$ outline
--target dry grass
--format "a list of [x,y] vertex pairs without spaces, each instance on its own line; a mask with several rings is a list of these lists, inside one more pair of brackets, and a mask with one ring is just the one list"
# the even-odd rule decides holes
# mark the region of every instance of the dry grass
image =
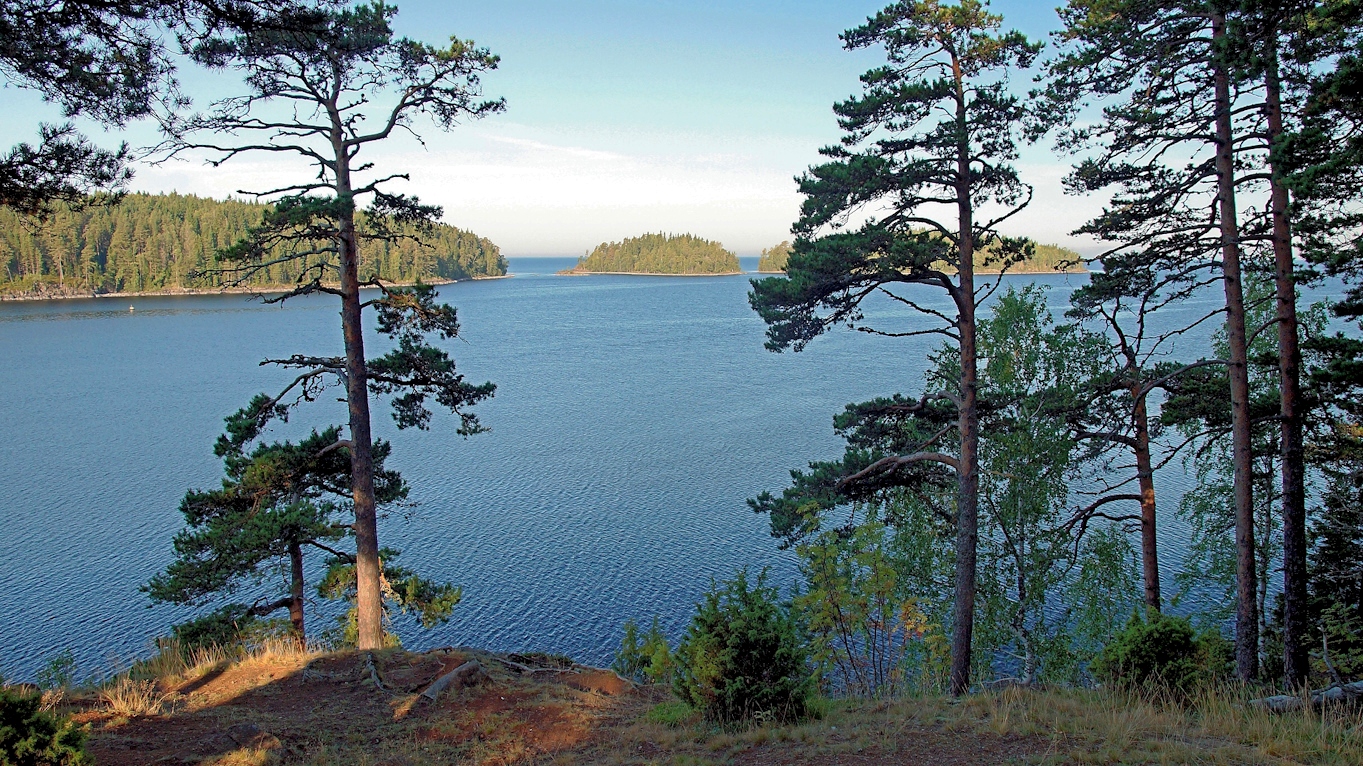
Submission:
[[962,706],[973,710],[993,728],[1021,734],[1046,734],[1086,744],[1069,755],[1073,761],[1083,763],[1254,763],[1363,764],[1363,714],[1346,710],[1277,714],[1244,704],[1248,695],[1231,690],[1209,691],[1185,705],[1114,692],[1079,690],[1028,691],[1012,690],[968,699]]
[[150,658],[137,661],[127,670],[118,674],[95,689],[97,700],[108,713],[118,718],[165,714],[180,698],[173,690],[177,685],[232,668],[244,668],[303,657],[310,658],[318,654],[301,648],[294,640],[272,639],[248,648],[201,647],[186,651],[175,639],[162,639],[158,644],[158,652]]
[[200,678],[211,672],[239,666],[248,666],[254,663],[270,663],[282,660],[289,661],[299,657],[310,658],[323,654],[315,649],[301,647],[296,641],[283,637],[267,639],[247,647],[226,648],[214,646],[185,649],[178,640],[171,638],[159,639],[155,656],[134,663],[130,669],[119,676],[140,680],[151,680],[167,685]]
[[[1274,714],[1243,704],[1243,696],[1227,692],[1209,693],[1186,707],[1103,690],[1012,690],[975,695],[958,701],[934,695],[885,701],[832,701],[824,719],[793,726],[753,726],[724,732],[697,722],[674,728],[642,718],[618,734],[612,751],[568,760],[564,763],[860,763],[867,757],[888,763],[935,763],[934,754],[953,763],[991,763],[990,743],[1028,743],[1027,752],[1008,759],[1030,763],[1177,764],[1363,764],[1363,718],[1358,711]],[[941,751],[941,735],[955,753]]]
[[161,714],[169,696],[161,692],[156,681],[148,680],[136,680],[123,676],[104,686],[99,692],[99,699],[110,713],[119,717],[130,717]]
[[[1118,764],[1363,764],[1363,717],[1344,712],[1274,714],[1243,704],[1246,695],[1235,690],[1214,691],[1183,705],[1108,691],[1011,689],[956,699],[933,695],[884,700],[819,700],[820,717],[797,725],[753,724],[721,730],[681,710],[665,688],[645,688],[609,693],[574,686],[552,674],[521,676],[482,657],[495,679],[491,686],[455,692],[435,705],[417,699],[419,685],[463,658],[386,651],[377,655],[391,690],[379,691],[364,681],[362,654],[318,654],[284,642],[243,653],[183,653],[172,647],[106,686],[101,695],[103,713],[88,717],[104,763],[129,764],[116,742],[199,747],[237,723],[253,723],[279,737],[283,748],[273,755],[247,746],[221,748],[200,762],[220,766],[263,763],[272,758],[286,764],[356,764],[418,766],[452,763],[504,766],[534,763],[575,764],[892,764],[1095,763]],[[310,679],[300,677],[306,665],[317,671]]]

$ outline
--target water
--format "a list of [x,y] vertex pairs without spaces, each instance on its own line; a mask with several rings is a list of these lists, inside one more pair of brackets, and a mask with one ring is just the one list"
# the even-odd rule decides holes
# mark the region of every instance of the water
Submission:
[[[764,325],[746,304],[747,277],[557,277],[574,259],[511,259],[514,278],[443,286],[440,297],[458,307],[464,339],[446,344],[471,382],[495,381],[498,395],[476,410],[491,433],[460,439],[451,416],[437,416],[429,432],[395,430],[385,404],[374,408],[376,435],[395,442],[391,465],[406,475],[418,506],[381,521],[380,542],[406,550],[402,561],[432,578],[464,586],[465,597],[451,621],[426,632],[405,621],[397,625],[409,648],[471,644],[492,648],[554,650],[594,664],[610,661],[623,619],[659,616],[675,635],[708,583],[742,566],[771,567],[776,582],[790,582],[795,567],[768,535],[766,518],[750,513],[744,499],[786,485],[788,469],[841,454],[830,416],[848,402],[917,388],[931,339],[889,340],[836,330],[798,354],[764,351]],[[70,647],[86,673],[108,669],[148,652],[151,640],[190,613],[167,606],[150,607],[138,588],[171,560],[171,536],[183,525],[177,506],[186,489],[217,484],[222,469],[210,450],[225,416],[260,391],[277,392],[292,376],[257,363],[268,356],[339,353],[339,323],[333,298],[305,299],[272,308],[233,295],[0,304],[0,525],[0,669],[10,678],[30,678],[48,657]],[[306,404],[279,436],[345,420],[339,403]],[[1057,316],[1080,276],[1009,277],[1049,284]],[[881,305],[876,311],[909,326],[920,321],[903,309]],[[1178,550],[1177,530],[1165,530],[1165,552]]]

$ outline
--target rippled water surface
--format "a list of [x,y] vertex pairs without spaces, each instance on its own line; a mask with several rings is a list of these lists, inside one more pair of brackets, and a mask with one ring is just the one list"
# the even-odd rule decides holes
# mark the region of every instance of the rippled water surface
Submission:
[[[405,622],[398,627],[410,647],[462,644],[562,652],[589,662],[608,662],[624,618],[660,615],[670,630],[679,631],[710,578],[728,576],[737,566],[770,566],[777,581],[788,582],[794,566],[743,502],[762,490],[783,487],[789,468],[840,454],[830,417],[849,401],[918,388],[929,339],[893,341],[837,330],[798,354],[765,352],[762,324],[746,303],[747,277],[557,277],[573,259],[511,260],[515,278],[445,285],[440,296],[458,307],[464,338],[447,345],[470,380],[496,382],[497,396],[476,410],[492,432],[463,440],[450,417],[436,417],[430,432],[396,431],[385,406],[375,406],[376,433],[396,444],[391,463],[408,478],[416,506],[383,521],[380,541],[405,550],[404,564],[464,587],[465,598],[450,622],[427,632]],[[186,612],[150,606],[137,588],[171,559],[171,537],[183,522],[176,506],[187,488],[214,485],[222,470],[210,451],[224,417],[259,391],[278,391],[288,374],[257,364],[263,358],[297,353],[338,354],[339,321],[333,299],[299,300],[275,308],[230,295],[0,304],[0,594],[0,672],[29,678],[44,659],[69,646],[87,673],[106,669],[141,653]],[[335,402],[305,406],[281,435],[345,420]],[[1079,276],[1009,277],[1046,282],[1058,315]],[[1164,550],[1177,550],[1177,535],[1168,533]],[[922,321],[903,312],[904,327]]]

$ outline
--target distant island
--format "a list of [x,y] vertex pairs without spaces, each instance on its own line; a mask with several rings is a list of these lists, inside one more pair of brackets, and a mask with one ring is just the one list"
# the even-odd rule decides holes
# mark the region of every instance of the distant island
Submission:
[[779,273],[785,271],[787,263],[791,250],[791,244],[788,240],[761,251],[757,271],[763,273]]
[[[1082,256],[1076,251],[1056,245],[1036,243],[1033,257],[1010,266],[1008,274],[1079,273],[1087,273]],[[780,273],[785,271],[791,248],[790,241],[784,241],[762,251],[758,267],[760,273]],[[987,264],[988,254],[986,250],[977,252],[975,258],[976,272],[982,274],[998,274],[1000,270],[996,264]]]
[[574,268],[559,272],[566,275],[604,274],[702,275],[717,275],[742,273],[737,256],[719,243],[688,234],[676,235],[657,233],[626,239],[622,242],[602,243],[589,254],[579,259]]
[[[1011,265],[1008,270],[1008,274],[1082,273],[1088,273],[1083,257],[1077,251],[1057,245],[1036,243],[1032,258]],[[1000,270],[996,264],[987,264],[988,250],[976,252],[975,262],[977,274],[998,274]]]
[[[216,267],[215,252],[243,238],[249,226],[258,224],[267,205],[233,199],[219,200],[176,194],[130,194],[116,205],[90,205],[78,210],[59,205],[51,219],[38,226],[4,207],[0,210],[0,299],[76,297],[133,293],[176,293],[216,291],[223,288],[222,276],[191,277],[194,273]],[[496,244],[469,232],[441,224],[420,239],[405,238],[392,242],[362,241],[360,273],[402,283],[418,281],[439,282],[506,275],[506,262]],[[282,264],[265,270],[245,286],[255,291],[291,286],[297,278],[296,265]]]

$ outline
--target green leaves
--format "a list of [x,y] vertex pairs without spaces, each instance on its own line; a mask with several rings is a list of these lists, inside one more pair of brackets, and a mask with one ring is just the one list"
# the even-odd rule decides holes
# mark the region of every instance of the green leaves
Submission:
[[[393,549],[382,549],[380,553],[382,568],[381,581],[385,610],[395,610],[401,613],[415,615],[423,627],[428,628],[448,620],[454,608],[462,599],[462,589],[453,585],[433,582],[420,577],[415,572],[395,563],[400,553]],[[356,572],[353,560],[332,557],[328,563],[328,569],[317,587],[318,595],[327,599],[354,602],[356,595]],[[339,619],[344,623],[350,616],[343,616]]]
[[641,682],[670,685],[673,681],[676,666],[675,659],[660,625],[658,618],[655,614],[648,630],[641,636],[636,622],[632,619],[627,619],[623,626],[624,633],[620,647],[610,667],[623,676]]
[[705,595],[676,651],[677,670],[674,692],[709,720],[726,723],[764,715],[780,721],[795,721],[806,715],[813,686],[804,639],[788,604],[780,603],[776,589],[767,585],[765,571],[750,583],[746,570],[741,570],[730,580],[713,586]]
[[86,766],[94,761],[86,754],[84,747],[86,736],[85,730],[69,719],[41,709],[42,701],[38,695],[24,695],[7,687],[0,687],[0,763],[30,766]]

